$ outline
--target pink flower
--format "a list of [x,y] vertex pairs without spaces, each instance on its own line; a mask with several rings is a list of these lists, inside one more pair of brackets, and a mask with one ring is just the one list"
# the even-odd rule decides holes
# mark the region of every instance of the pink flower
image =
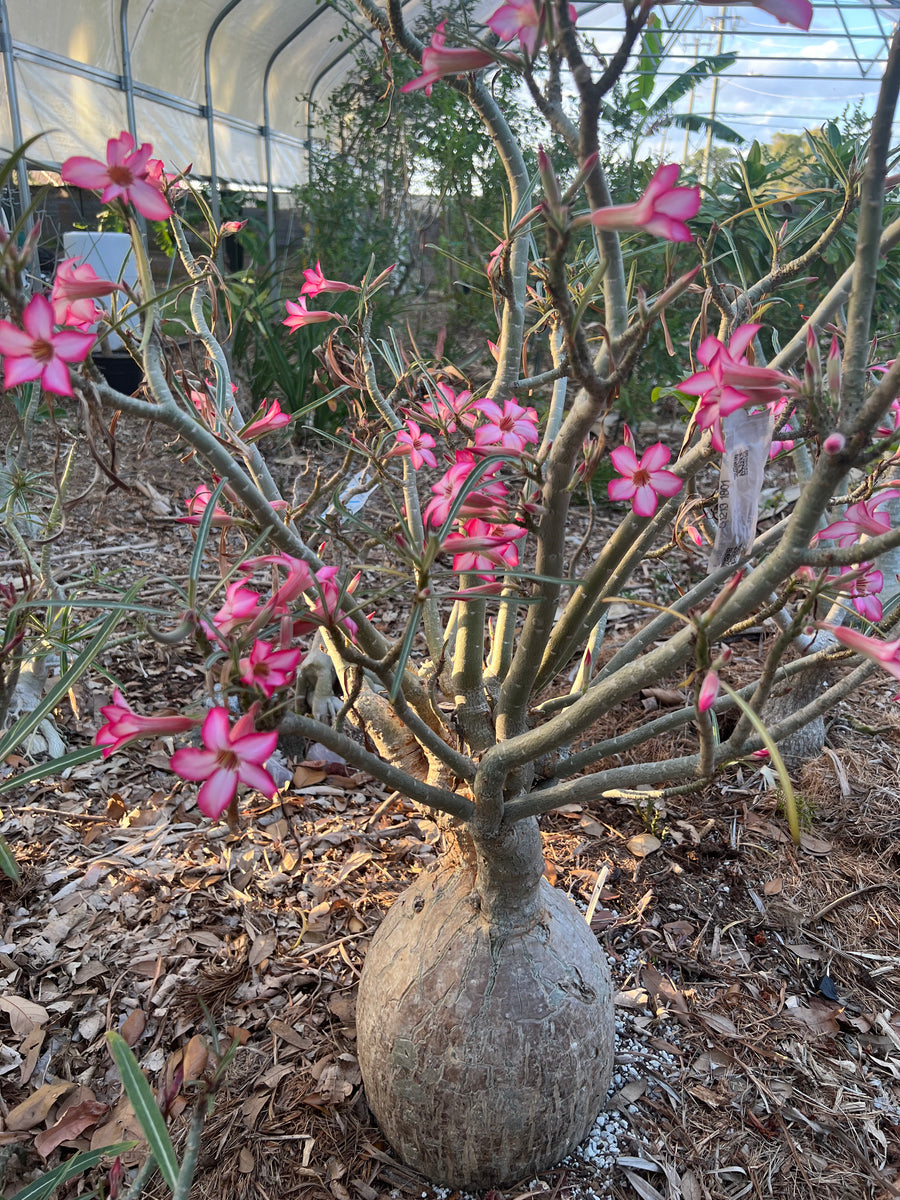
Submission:
[[102,757],[106,758],[130,742],[142,737],[157,737],[165,734],[186,732],[199,723],[196,719],[178,715],[149,717],[143,717],[133,712],[118,689],[113,690],[113,703],[100,709],[107,723],[100,727],[94,739],[94,744],[103,747]]
[[257,628],[268,623],[272,616],[286,614],[293,603],[306,591],[314,587],[314,578],[309,566],[304,560],[282,553],[256,557],[242,563],[240,569],[246,578],[256,570],[265,566],[281,567],[287,572],[283,582],[274,589],[271,596],[264,604],[260,612],[254,615],[254,624]]
[[880,505],[892,499],[900,499],[900,490],[888,489],[867,501],[860,501],[849,506],[845,511],[843,518],[829,525],[817,533],[813,541],[837,539],[838,547],[843,548],[851,546],[864,535],[874,536],[891,531],[891,519],[889,514],[877,511]]
[[296,302],[289,301],[285,302],[288,317],[281,322],[293,332],[309,324],[320,323],[337,318],[336,314],[323,310],[307,310],[307,298],[301,294]]
[[[522,47],[533,57],[538,47],[538,36],[543,18],[546,26],[547,16],[545,6],[535,0],[508,0],[487,19],[488,25],[501,41],[508,41],[517,36]],[[574,5],[569,4],[569,16],[573,25],[576,21],[577,15]]]
[[678,164],[667,164],[657,168],[642,197],[636,203],[599,209],[591,214],[589,220],[595,227],[621,231],[643,229],[654,236],[677,242],[691,240],[691,234],[685,222],[697,214],[700,204],[700,193],[697,187],[675,187],[680,170]]
[[518,565],[518,549],[514,543],[526,535],[527,530],[519,526],[510,524],[499,526],[491,525],[479,519],[472,519],[464,525],[464,532],[451,534],[444,540],[444,549],[454,554],[453,571],[460,573],[479,573],[481,578],[490,581],[495,578],[495,567],[514,568]]
[[325,566],[315,573],[315,578],[319,586],[320,595],[311,612],[326,626],[342,625],[353,640],[357,637],[358,626],[352,619],[342,612],[339,606],[344,595],[352,594],[361,579],[359,574],[353,577],[345,589],[339,588],[335,581],[339,568],[332,566]]
[[245,427],[241,434],[242,438],[246,441],[253,441],[268,433],[287,426],[291,421],[291,415],[282,411],[279,401],[276,399],[270,402],[263,401],[264,405],[268,403],[268,408],[263,407],[259,415]]
[[[453,504],[475,466],[475,459],[471,449],[456,452],[456,461],[437,484],[431,485],[434,496],[424,511],[424,523],[439,529],[446,521]],[[499,468],[499,463],[481,477],[478,488],[470,491],[465,497],[459,510],[459,517],[476,517],[489,522],[500,522],[505,514],[503,502],[508,490],[500,480],[488,480]]]
[[900,429],[900,400],[894,398],[889,409],[882,419],[882,423],[877,428],[876,433],[878,438],[894,438]]
[[[900,639],[890,642],[883,642],[878,639],[864,635],[856,630],[822,623],[820,627],[831,632],[837,640],[858,653],[875,661],[887,672],[900,681]],[[900,691],[893,699],[900,699]]]
[[678,385],[681,391],[702,397],[694,416],[700,429],[711,428],[713,447],[720,452],[724,452],[724,440],[720,420],[749,402],[759,406],[777,403],[785,394],[797,387],[794,378],[772,368],[753,366],[745,361],[745,353],[761,326],[757,324],[745,324],[736,329],[726,347],[718,338],[709,335],[701,342],[697,352],[697,360],[708,369],[696,373]]
[[705,713],[712,708],[719,694],[721,683],[718,673],[711,669],[706,675],[703,681],[698,698],[697,705],[699,713]]
[[[790,413],[786,413],[789,403],[786,397],[775,403],[770,403],[768,406],[772,412],[773,426],[776,432],[784,426],[787,432],[792,432],[792,426],[787,423],[795,417],[795,410],[792,409]],[[794,440],[790,439],[774,440],[770,443],[769,454],[770,460],[782,452],[791,452],[794,448]]]
[[308,268],[303,271],[305,281],[301,287],[300,296],[316,296],[323,292],[330,292],[339,293],[349,291],[359,291],[358,288],[343,282],[330,280],[325,277],[321,269],[320,262],[317,261],[315,268]]
[[83,188],[102,191],[101,200],[106,203],[119,198],[124,202],[129,202],[148,220],[163,220],[169,217],[172,211],[166,199],[148,179],[148,163],[152,154],[152,146],[146,142],[134,151],[134,140],[130,133],[123,131],[118,138],[110,138],[107,144],[107,163],[77,155],[68,159],[62,164],[61,175],[64,182]]
[[[651,517],[655,513],[660,495],[670,497],[674,495],[681,489],[683,481],[671,471],[662,469],[671,457],[670,449],[658,442],[646,450],[639,461],[630,445],[626,444],[616,448],[611,454],[612,463],[622,478],[611,480],[608,485],[609,499],[616,501],[631,500],[633,510],[638,517]],[[626,425],[626,438],[631,437]]]
[[23,330],[5,320],[0,321],[0,354],[4,359],[4,387],[9,389],[23,383],[39,379],[45,390],[63,396],[73,395],[67,363],[84,361],[96,340],[93,334],[67,330],[54,333],[54,318],[52,305],[46,297],[37,295],[30,300],[22,314]]
[[[198,485],[193,496],[186,503],[188,512],[188,516],[176,518],[178,523],[184,523],[194,526],[199,526],[212,495],[211,489],[205,485]],[[217,504],[214,510],[211,522],[213,526],[226,527],[234,525],[234,518]]]
[[468,428],[474,423],[471,400],[472,394],[470,390],[462,390],[457,394],[447,383],[436,383],[438,399],[421,404],[422,412],[432,419],[450,434],[455,433],[458,423]]
[[233,220],[223,222],[220,227],[220,234],[224,236],[234,235],[240,232],[247,224],[247,220]]
[[226,587],[226,600],[213,618],[213,624],[219,634],[227,636],[240,625],[253,620],[257,613],[261,597],[258,593],[248,588],[244,580],[238,580]]
[[465,73],[478,70],[492,63],[494,59],[489,53],[473,48],[445,47],[445,20],[435,28],[430,45],[423,50],[421,62],[423,74],[402,86],[401,91],[407,93],[424,88],[426,96],[430,96],[434,83],[445,76]]
[[274,751],[278,736],[276,731],[261,733],[255,732],[253,710],[241,717],[232,730],[225,707],[213,707],[203,723],[201,734],[205,749],[188,747],[176,751],[170,762],[171,769],[184,779],[204,782],[198,794],[198,806],[204,814],[214,819],[222,814],[234,798],[238,783],[244,783],[271,799],[277,791],[276,783],[264,768],[264,764]]
[[436,467],[437,463],[433,450],[436,441],[430,434],[422,432],[419,425],[411,420],[407,420],[405,428],[397,432],[394,446],[387,453],[385,457],[403,456],[409,455],[414,469],[419,470],[424,463],[431,467]]
[[[779,22],[791,24],[803,30],[809,30],[812,18],[813,10],[811,0],[737,0],[737,2],[747,2],[776,17]],[[717,4],[720,0],[698,0],[704,4]]]
[[853,605],[857,612],[871,622],[876,623],[881,620],[883,613],[882,606],[878,596],[882,592],[884,582],[882,572],[873,568],[873,563],[862,563],[857,567],[842,567],[838,576],[829,577],[828,581],[836,590],[845,591],[851,596]]
[[105,296],[120,288],[119,283],[99,278],[89,264],[74,266],[79,260],[74,257],[59,263],[50,295],[50,301],[53,308],[54,320],[57,325],[75,326],[83,329],[93,324],[97,317],[95,298]]
[[268,700],[274,692],[291,683],[295,675],[301,655],[300,649],[286,649],[278,650],[270,643],[256,639],[249,655],[240,659],[241,680],[248,686],[257,686]]
[[517,452],[522,452],[527,444],[538,442],[537,416],[536,409],[520,407],[513,399],[506,399],[502,410],[493,400],[483,399],[472,406],[490,420],[475,430],[474,444],[477,451],[500,447]]

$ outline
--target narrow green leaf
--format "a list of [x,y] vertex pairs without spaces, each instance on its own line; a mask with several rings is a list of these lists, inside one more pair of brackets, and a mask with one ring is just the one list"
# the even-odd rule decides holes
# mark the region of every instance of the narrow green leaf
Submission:
[[18,882],[20,878],[20,873],[12,850],[5,838],[0,834],[0,868],[6,876],[14,881]]
[[[32,713],[26,714],[11,727],[0,741],[0,762],[31,734],[62,700],[75,683],[100,654],[113,631],[125,614],[126,609],[122,608],[110,614],[86,648],[77,656],[73,664],[44,698]],[[145,581],[143,579],[136,582],[123,596],[124,605],[139,592]]]
[[671,117],[670,124],[676,128],[683,129],[693,132],[699,132],[711,130],[714,137],[729,144],[740,144],[744,142],[744,137],[731,127],[723,122],[694,113],[675,114]]
[[106,1157],[114,1157],[126,1153],[134,1148],[136,1143],[132,1141],[114,1144],[92,1151],[78,1153],[55,1169],[46,1173],[15,1194],[10,1200],[47,1200],[63,1184],[83,1173],[94,1168]]
[[801,835],[800,820],[792,784],[783,758],[778,747],[759,717],[743,697],[722,681],[721,687],[747,717],[750,723],[762,740],[769,753],[779,778],[787,819],[794,844],[799,846]]
[[407,625],[396,666],[389,697],[391,703],[395,700],[401,688],[403,679],[417,629],[420,621],[422,606],[416,603],[413,608]]
[[711,76],[719,74],[733,64],[737,57],[737,52],[729,52],[719,55],[712,55],[701,59],[677,77],[657,98],[650,107],[649,114],[654,115],[662,112]]
[[197,528],[197,534],[189,568],[189,597],[192,608],[196,599],[196,590],[202,565],[202,561],[207,539],[212,523],[217,503],[228,481],[223,478],[215,487],[204,510],[199,524]]
[[175,1152],[162,1113],[134,1055],[124,1039],[118,1033],[111,1031],[106,1035],[111,1053],[120,1073],[125,1090],[133,1107],[139,1123],[167,1184],[174,1191],[178,1178],[179,1168]]
[[21,772],[0,781],[0,794],[12,789],[56,775],[69,768],[89,762],[100,756],[103,747],[92,745],[86,746],[54,759],[37,764]]

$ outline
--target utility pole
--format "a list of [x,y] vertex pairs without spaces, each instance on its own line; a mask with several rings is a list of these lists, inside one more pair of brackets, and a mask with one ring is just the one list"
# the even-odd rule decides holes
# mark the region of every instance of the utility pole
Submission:
[[[702,178],[704,186],[708,186],[710,174],[712,142],[713,136],[711,124],[707,129],[707,134],[704,152]],[[717,41],[716,54],[721,55],[723,51],[726,16],[726,7],[722,5],[717,20],[718,36]],[[719,82],[719,76],[717,72],[713,78],[711,99],[710,116],[711,123],[715,118],[717,109],[717,102]]]
[[[682,156],[682,165],[686,164],[689,153],[689,143],[690,131],[687,127],[685,131],[683,155]],[[694,43],[694,51],[693,66],[696,66],[699,59],[699,50],[700,40],[699,36],[695,36]],[[693,115],[695,89],[693,88],[689,91],[688,116]]]

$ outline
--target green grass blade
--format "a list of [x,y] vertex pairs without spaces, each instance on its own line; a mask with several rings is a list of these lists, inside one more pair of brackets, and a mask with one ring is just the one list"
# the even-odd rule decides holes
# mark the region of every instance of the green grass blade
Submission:
[[779,778],[790,832],[795,845],[799,845],[801,836],[800,820],[792,784],[784,760],[779,751],[777,745],[760,719],[744,698],[722,681],[721,687],[747,717],[755,731],[759,735],[768,751]]
[[10,1200],[46,1200],[63,1184],[98,1165],[104,1157],[113,1157],[126,1153],[134,1148],[136,1143],[132,1141],[105,1146],[97,1150],[78,1153],[59,1166],[28,1185],[13,1196]]
[[11,848],[8,843],[2,835],[0,835],[0,870],[9,878],[16,882],[20,880],[20,874]]
[[11,776],[0,782],[0,794],[12,789],[55,775],[70,767],[87,763],[100,756],[103,747],[90,745],[71,752],[58,758],[43,762],[29,768],[25,771]]
[[106,1035],[111,1054],[119,1070],[126,1093],[133,1107],[139,1123],[168,1186],[174,1191],[178,1180],[179,1166],[163,1115],[134,1055],[123,1038],[112,1030]]
[[[0,741],[0,762],[31,734],[62,700],[75,683],[100,654],[113,631],[127,611],[123,608],[110,614],[86,648],[76,657],[75,661],[32,713],[24,715],[11,727]],[[139,592],[145,581],[140,579],[125,594],[122,604],[126,604]]]

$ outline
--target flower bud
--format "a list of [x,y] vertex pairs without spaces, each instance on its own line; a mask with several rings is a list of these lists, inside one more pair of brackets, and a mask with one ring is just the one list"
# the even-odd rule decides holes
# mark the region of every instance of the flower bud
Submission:
[[823,441],[822,448],[826,454],[835,455],[840,453],[845,448],[846,442],[844,435],[838,432],[833,432]]
[[828,386],[828,393],[833,405],[837,406],[840,398],[842,370],[842,359],[840,347],[837,337],[833,336],[827,359],[826,367]]

